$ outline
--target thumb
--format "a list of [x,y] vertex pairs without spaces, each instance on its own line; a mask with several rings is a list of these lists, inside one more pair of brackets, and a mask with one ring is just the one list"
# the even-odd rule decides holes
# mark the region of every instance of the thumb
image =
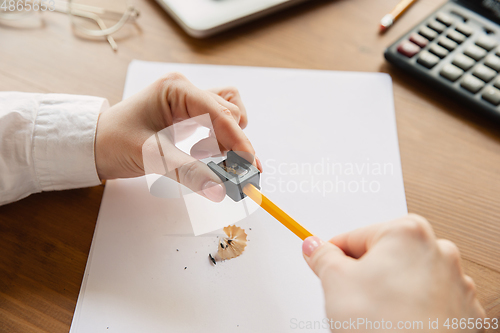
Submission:
[[339,247],[329,242],[325,242],[316,236],[312,236],[305,239],[302,246],[304,257],[309,266],[319,278],[323,281],[328,278],[328,276],[338,270],[342,266],[349,263],[351,261]]
[[205,164],[197,160],[195,160],[189,163],[184,164],[177,169],[177,175],[178,179],[176,179],[179,183],[183,185],[214,202],[219,202],[223,200],[226,194],[225,188],[218,176],[212,172],[210,168]]
[[221,156],[221,150],[214,136],[210,136],[199,141],[192,146],[190,151],[190,155],[195,158],[199,160],[204,159],[210,157]]
[[160,135],[161,131],[156,134],[151,136],[143,145],[142,150],[144,171],[146,175],[151,174],[157,174],[166,176],[178,182],[193,191],[215,202],[219,202],[223,200],[226,194],[225,188],[220,179],[207,165],[178,149],[166,135]]

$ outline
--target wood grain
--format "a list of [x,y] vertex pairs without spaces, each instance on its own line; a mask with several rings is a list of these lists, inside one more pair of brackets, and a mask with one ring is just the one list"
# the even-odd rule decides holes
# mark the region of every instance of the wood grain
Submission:
[[[127,67],[132,59],[156,61],[379,72],[389,73],[393,79],[398,131],[406,192],[409,210],[427,217],[433,225],[438,236],[456,242],[461,250],[465,271],[476,280],[479,299],[491,318],[500,316],[500,127],[417,80],[391,67],[383,60],[383,50],[402,34],[443,3],[443,0],[420,0],[383,37],[377,34],[378,22],[399,0],[316,0],[298,6],[205,40],[189,38],[153,1],[134,1],[141,12],[139,20],[140,29],[130,27],[117,36],[119,51],[114,54],[105,42],[80,39],[73,34],[67,17],[53,13],[44,13],[45,26],[40,29],[28,30],[0,27],[0,89],[33,92],[55,92],[104,96],[113,104],[121,100]],[[0,332],[68,332],[82,279],[104,187],[37,194],[20,201],[0,208]]]

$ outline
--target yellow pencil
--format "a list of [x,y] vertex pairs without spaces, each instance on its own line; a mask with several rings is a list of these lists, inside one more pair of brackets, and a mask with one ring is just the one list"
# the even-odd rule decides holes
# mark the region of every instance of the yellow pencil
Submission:
[[258,204],[271,215],[274,217],[286,227],[304,241],[308,237],[313,235],[286,213],[260,192],[255,186],[251,184],[247,184],[243,189],[244,194],[245,194]]

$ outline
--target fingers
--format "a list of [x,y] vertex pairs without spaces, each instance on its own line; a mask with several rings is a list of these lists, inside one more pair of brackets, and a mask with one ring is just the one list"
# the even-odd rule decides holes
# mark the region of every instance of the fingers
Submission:
[[212,157],[222,154],[218,145],[214,145],[214,137],[208,137],[199,141],[192,146],[190,152],[191,156],[199,160],[210,157]]
[[[414,214],[410,214],[402,218],[387,222],[372,225],[339,235],[331,239],[331,242],[337,246],[346,254],[354,258],[359,258],[364,255],[367,251],[378,243],[385,240],[389,240],[400,245],[418,242],[427,243],[435,238],[432,228],[427,220],[420,216]],[[406,246],[404,247],[410,249],[410,247]]]
[[442,258],[444,262],[448,264],[449,269],[456,269],[459,274],[462,274],[461,261],[461,257],[460,252],[457,246],[452,242],[446,239],[438,239],[436,243],[437,243],[437,247]]
[[[225,150],[231,150],[248,153],[255,157],[255,152],[250,142],[243,132],[230,109],[236,110],[234,104],[223,102],[219,99],[214,98],[214,94],[197,88],[193,85],[184,77],[176,72],[168,75],[159,81],[158,85],[166,101],[165,110],[171,109],[173,119],[177,118],[186,119],[208,113],[210,115],[215,133],[218,141],[222,144]],[[241,109],[239,117],[241,123]]]
[[474,280],[469,276],[464,274],[463,269],[461,263],[461,256],[460,251],[456,244],[448,240],[444,239],[437,239],[437,247],[443,263],[445,266],[447,271],[452,274],[461,278],[462,280],[462,285],[466,294],[468,294],[471,300],[475,298],[476,294],[476,288]]
[[228,108],[236,122],[240,125],[241,113],[239,107],[238,107],[234,104],[229,102],[220,96],[214,93],[209,92],[216,101],[223,106],[227,108]]
[[327,280],[330,275],[341,268],[344,265],[350,263],[350,259],[346,256],[342,250],[330,242],[324,242],[316,236],[311,236],[304,241],[302,246],[304,257],[309,266],[322,281]]
[[[473,304],[472,309],[474,312],[472,315],[473,318],[480,318],[484,320],[484,319],[486,316],[486,312],[485,310],[478,299],[474,296]],[[485,330],[484,325],[483,328],[478,331],[480,332],[484,332]]]
[[471,298],[472,299],[476,297],[476,286],[474,281],[470,276],[466,275],[464,275],[463,278],[463,286],[465,290],[465,292],[469,294]]
[[[469,317],[476,318],[480,318],[484,319],[486,316],[486,312],[476,296],[476,286],[474,281],[469,275],[463,275],[463,283],[464,291],[467,296],[468,300],[471,304]],[[485,330],[481,330],[481,332],[483,331]]]
[[255,152],[250,142],[241,129],[228,108],[216,102],[214,99],[207,95],[203,96],[193,96],[193,98],[188,101],[188,108],[190,112],[190,116],[194,116],[205,113],[210,113],[215,133],[218,140],[227,150],[242,151],[255,155]]
[[142,148],[144,170],[146,175],[155,173],[166,176],[174,180],[214,202],[219,202],[223,200],[226,194],[225,189],[220,179],[211,171],[209,167],[195,158],[179,150],[172,141],[168,128],[152,136],[145,142]]
[[209,89],[209,91],[221,97],[225,101],[237,106],[239,114],[239,125],[243,130],[247,125],[248,121],[246,109],[241,98],[241,96],[237,88],[233,87],[225,87],[223,88],[219,88]]
[[176,143],[180,142],[188,138],[195,133],[195,131],[201,126],[195,121],[188,121],[180,119],[178,120],[174,119],[173,131],[172,136],[173,134],[172,140]]
[[197,160],[195,160],[190,163],[184,164],[177,169],[178,173],[178,177],[177,181],[197,193],[215,202],[219,202],[223,200],[226,194],[225,188],[218,177],[210,170],[207,165]]

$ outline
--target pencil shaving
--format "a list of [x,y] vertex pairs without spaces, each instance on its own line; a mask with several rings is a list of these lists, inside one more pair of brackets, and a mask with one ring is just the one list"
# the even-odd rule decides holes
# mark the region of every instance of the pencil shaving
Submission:
[[224,227],[223,231],[226,233],[227,237],[221,239],[219,243],[218,254],[221,259],[226,260],[231,259],[237,257],[242,254],[247,244],[247,235],[244,230],[234,225],[232,226]]

